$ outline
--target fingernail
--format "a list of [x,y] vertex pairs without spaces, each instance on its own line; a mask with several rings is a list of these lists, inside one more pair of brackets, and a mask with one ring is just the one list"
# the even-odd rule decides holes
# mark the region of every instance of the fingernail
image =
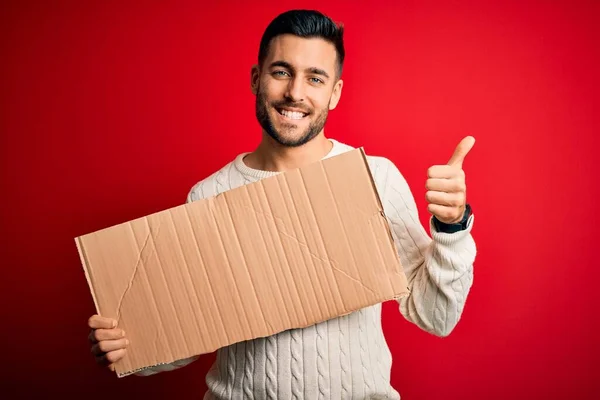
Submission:
[[127,338],[125,343],[128,347],[129,344],[129,341]]
[[114,320],[112,322],[112,328],[115,328],[117,326],[117,322],[118,321]]
[[125,337],[125,332],[123,329],[121,332],[121,336],[124,337]]

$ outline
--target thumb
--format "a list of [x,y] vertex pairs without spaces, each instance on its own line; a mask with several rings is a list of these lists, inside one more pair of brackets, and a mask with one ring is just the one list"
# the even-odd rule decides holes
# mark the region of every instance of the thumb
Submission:
[[448,165],[453,166],[457,166],[461,168],[463,163],[464,159],[469,152],[475,144],[475,140],[473,136],[468,136],[463,138],[456,148],[452,156],[448,162]]

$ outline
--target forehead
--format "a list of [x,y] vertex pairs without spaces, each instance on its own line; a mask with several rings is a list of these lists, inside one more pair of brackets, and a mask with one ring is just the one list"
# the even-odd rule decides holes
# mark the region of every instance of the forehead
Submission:
[[320,68],[332,73],[334,72],[336,64],[336,51],[334,45],[320,38],[303,38],[293,35],[287,34],[278,36],[271,40],[269,51],[265,60],[266,66],[275,61],[286,61],[295,68],[300,70],[308,68]]

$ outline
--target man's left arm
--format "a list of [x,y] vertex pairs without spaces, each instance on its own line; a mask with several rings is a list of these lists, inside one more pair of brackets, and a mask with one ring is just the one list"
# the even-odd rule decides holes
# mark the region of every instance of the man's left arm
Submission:
[[476,253],[476,246],[471,233],[474,220],[474,216],[466,201],[466,189],[462,161],[472,146],[471,138],[466,138],[459,146],[447,165],[435,166],[428,170],[427,191],[428,210],[432,215],[430,219],[430,237],[426,232],[420,221],[414,198],[406,181],[393,163],[389,162],[387,177],[382,199],[384,207],[408,282],[410,294],[399,300],[401,313],[407,319],[426,331],[439,336],[447,336],[454,329],[461,317],[473,280],[473,265]]

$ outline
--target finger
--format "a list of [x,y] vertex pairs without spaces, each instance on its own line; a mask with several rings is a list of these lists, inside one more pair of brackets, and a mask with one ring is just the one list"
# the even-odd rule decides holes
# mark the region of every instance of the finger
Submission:
[[113,340],[120,339],[125,337],[125,331],[121,329],[116,328],[114,329],[95,329],[91,331],[89,336],[90,342],[95,343],[105,340]]
[[428,178],[435,179],[447,179],[460,178],[464,178],[464,171],[461,169],[454,166],[446,165],[435,165],[427,169]]
[[117,340],[107,340],[101,341],[94,345],[93,345],[91,349],[92,353],[98,356],[115,350],[124,349],[129,345],[129,341],[124,338]]
[[119,349],[96,357],[96,361],[98,364],[108,366],[117,362],[122,359],[125,355],[126,353],[126,349]]
[[449,193],[454,192],[460,192],[466,190],[465,184],[461,180],[455,179],[443,179],[431,178],[426,180],[426,189],[434,191],[447,192]]
[[97,343],[98,341],[95,336],[95,334],[96,330],[92,329],[90,332],[90,334],[88,336],[88,341],[93,344]]
[[120,349],[118,350],[112,351],[106,354],[106,360],[110,362],[111,364],[115,363],[120,360],[124,357],[126,353],[126,349]]
[[98,315],[94,315],[88,319],[88,326],[93,329],[111,329],[116,327],[117,325],[117,321],[111,318],[102,317]]
[[456,207],[463,205],[464,201],[464,196],[461,192],[454,193],[450,193],[435,191],[426,191],[426,200],[431,204],[457,208]]
[[461,168],[464,160],[466,156],[475,144],[475,140],[473,136],[468,136],[463,138],[456,148],[452,156],[448,162],[448,165],[452,166],[456,166]]

